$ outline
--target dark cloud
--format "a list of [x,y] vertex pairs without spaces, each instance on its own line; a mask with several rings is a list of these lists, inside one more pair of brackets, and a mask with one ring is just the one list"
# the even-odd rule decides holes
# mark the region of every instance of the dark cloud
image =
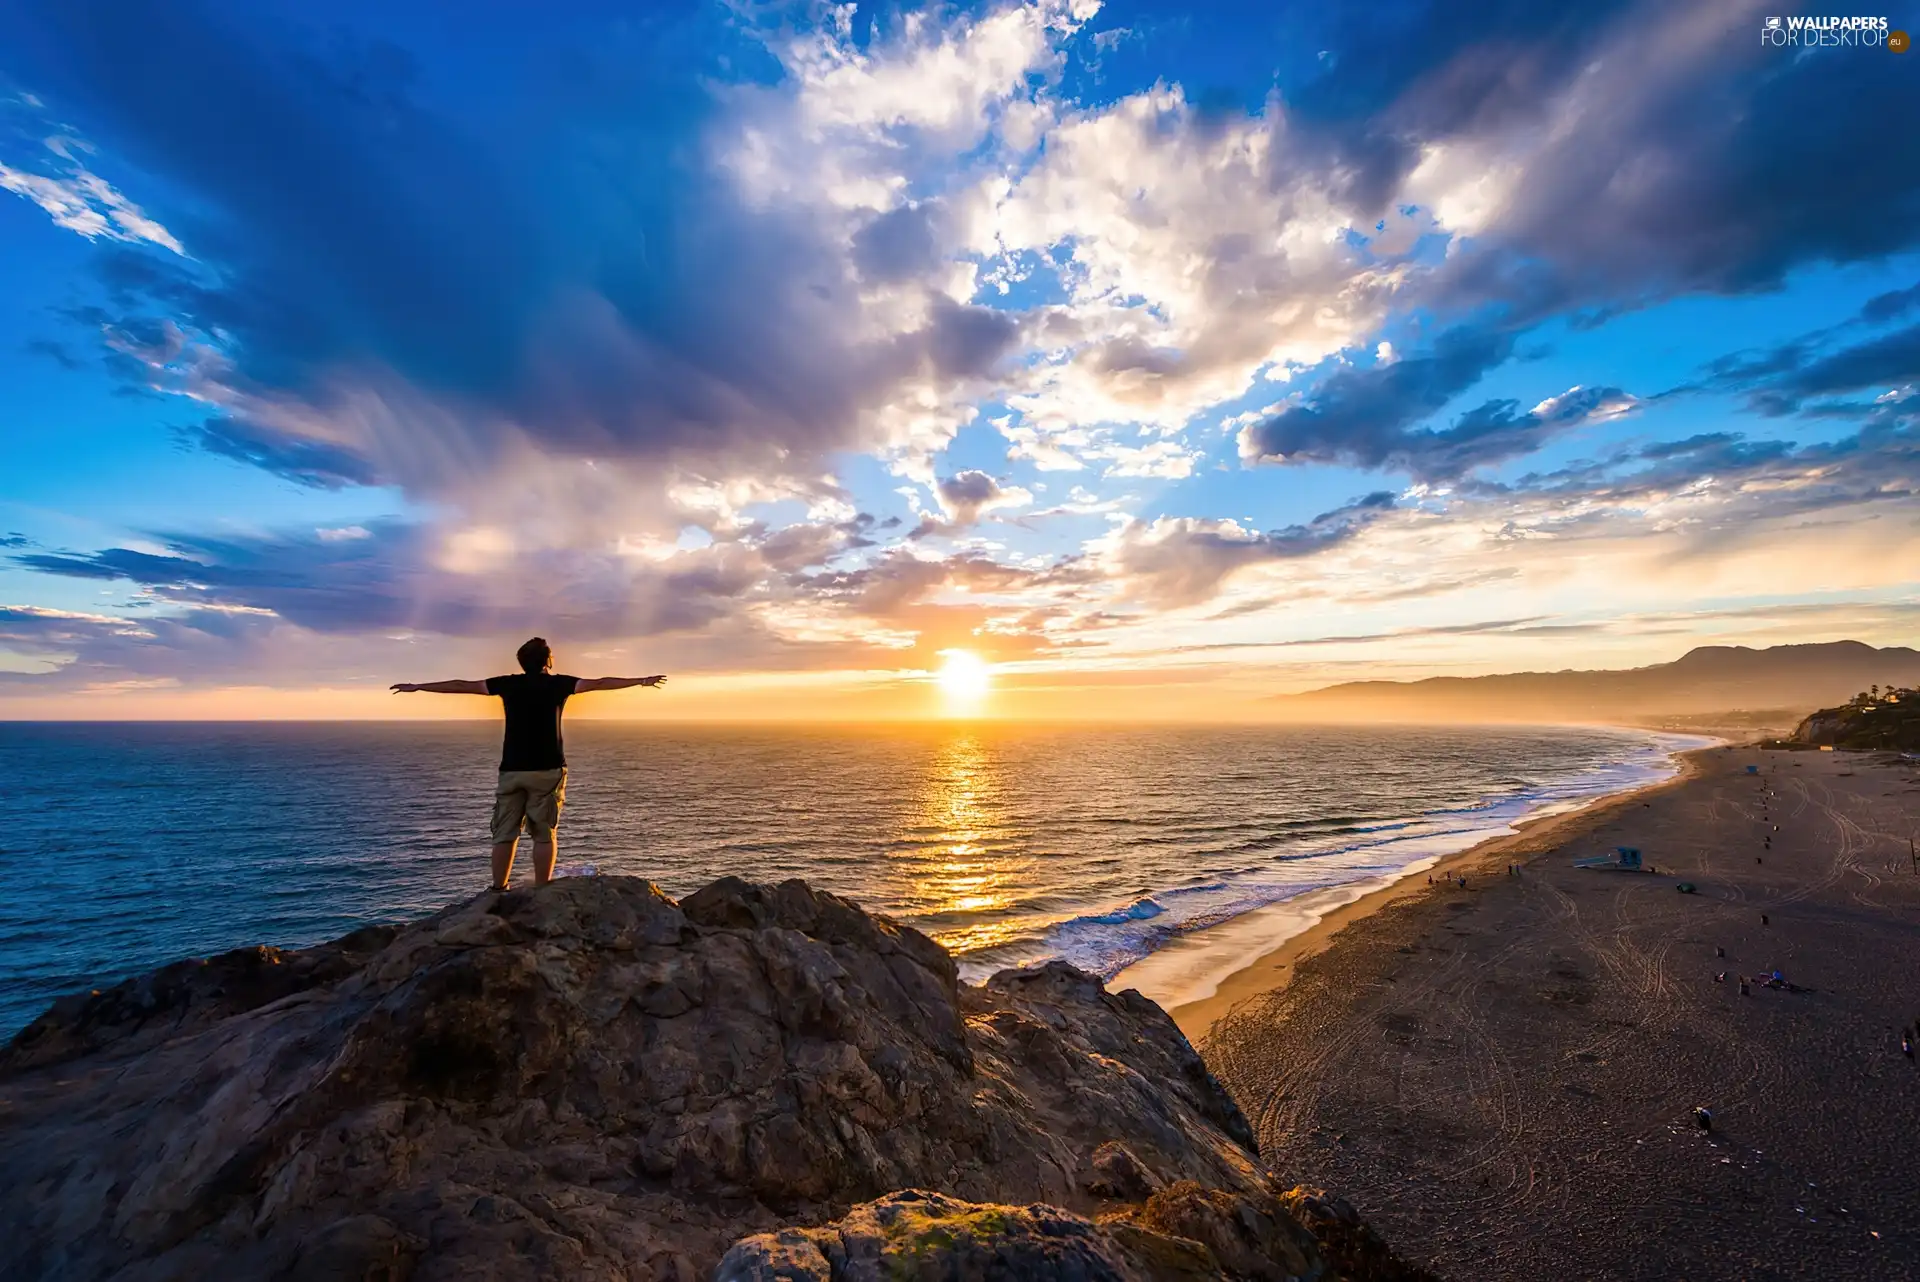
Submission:
[[[1776,286],[1799,264],[1873,261],[1920,244],[1920,134],[1887,126],[1912,114],[1917,94],[1903,59],[1856,51],[1795,52],[1761,46],[1759,8],[1744,6],[1641,6],[1608,32],[1580,42],[1580,66],[1524,87],[1536,114],[1524,130],[1489,124],[1476,110],[1463,131],[1525,159],[1525,174],[1495,222],[1481,233],[1491,252],[1458,256],[1454,282],[1470,300],[1483,301],[1488,288],[1510,289],[1540,308],[1640,302],[1686,292],[1747,293]],[[1431,140],[1429,125],[1461,105],[1460,94],[1441,75],[1385,116]],[[1496,39],[1463,55],[1494,65],[1506,52]],[[1555,126],[1545,142],[1526,135],[1551,118]],[[1479,81],[1472,83],[1466,100],[1484,102]]]
[[1401,466],[1420,468],[1418,436],[1431,440],[1436,433],[1410,434],[1411,425],[1436,412],[1513,352],[1513,336],[1499,329],[1459,326],[1440,334],[1430,352],[1363,369],[1342,369],[1324,380],[1306,403],[1290,407],[1242,432],[1242,455],[1267,459],[1312,462],[1350,461],[1366,467]]
[[1560,509],[1594,521],[1608,519],[1606,514],[1691,493],[1713,504],[1702,516],[1702,537],[1735,535],[1746,523],[1882,504],[1910,504],[1920,493],[1920,418],[1897,404],[1877,407],[1855,432],[1835,440],[1804,445],[1784,440],[1750,440],[1738,433],[1705,433],[1678,441],[1652,444],[1607,460],[1579,463],[1550,472],[1528,474],[1509,484],[1477,483],[1466,488],[1472,497]]
[[1032,496],[1024,490],[1006,486],[990,474],[976,469],[966,469],[938,481],[935,486],[935,494],[946,519],[929,516],[913,531],[911,537],[956,533],[976,523],[988,512],[996,508],[1019,506],[1029,501]]
[[997,480],[987,473],[977,470],[965,470],[940,481],[935,488],[938,496],[951,510],[960,511],[971,509],[975,511],[1004,492]]
[[1419,96],[1417,118],[1430,130],[1453,132],[1477,120],[1496,122],[1514,113],[1524,114],[1591,51],[1598,36],[1630,5],[1627,0],[1598,0],[1594,3],[1555,3],[1551,0],[1486,0],[1471,6],[1400,0],[1359,9],[1292,0],[1277,7],[1286,25],[1314,32],[1318,45],[1333,55],[1316,63],[1314,73],[1286,92],[1289,108],[1317,127],[1341,122],[1373,124],[1387,109]]
[[372,485],[378,482],[378,474],[372,463],[351,450],[325,442],[305,439],[259,428],[238,418],[214,418],[181,432],[183,438],[200,449],[261,468],[311,488],[333,489],[348,485]]
[[1860,314],[1861,319],[1871,324],[1882,324],[1899,318],[1920,305],[1920,282],[1905,289],[1881,294],[1869,300],[1862,308]]
[[[1363,225],[1410,200],[1407,181],[1422,159],[1455,156],[1462,177],[1502,184],[1495,213],[1404,297],[1446,315],[1497,314],[1498,330],[1459,326],[1398,368],[1339,371],[1311,399],[1242,434],[1247,455],[1403,469],[1421,480],[1450,480],[1481,465],[1526,454],[1573,420],[1549,421],[1497,402],[1468,411],[1448,429],[1414,429],[1515,351],[1510,339],[1551,318],[1590,328],[1624,311],[1688,293],[1753,293],[1773,288],[1803,264],[1875,261],[1920,245],[1920,135],[1885,129],[1917,101],[1899,58],[1804,56],[1760,47],[1758,9],[1549,3],[1395,4],[1347,17],[1298,13],[1291,17],[1330,25],[1328,69],[1286,93],[1303,150],[1285,162],[1314,164]],[[1819,361],[1810,348],[1766,354],[1777,365],[1716,372],[1722,386],[1744,379],[1763,413],[1792,413],[1808,399],[1904,376],[1908,346],[1895,336]],[[1861,319],[1884,324],[1920,302],[1918,286],[1874,298]],[[1793,376],[1759,391],[1762,379],[1792,370]]]
[[[163,316],[214,342],[228,363],[205,376],[252,405],[245,424],[199,429],[200,444],[315,484],[384,480],[433,492],[449,468],[481,465],[521,434],[553,454],[722,460],[739,470],[806,467],[829,451],[866,443],[870,415],[906,386],[948,387],[984,376],[1018,337],[1011,317],[933,296],[924,325],[909,332],[860,339],[853,265],[836,229],[816,225],[810,212],[749,208],[704,153],[715,109],[707,78],[723,55],[753,61],[737,31],[698,5],[671,6],[604,34],[607,48],[569,51],[565,84],[550,83],[533,52],[494,87],[501,108],[484,131],[466,128],[429,106],[409,54],[380,44],[319,43],[248,6],[38,0],[0,17],[0,42],[35,69],[37,92],[115,153],[164,178],[183,198],[150,204],[194,258],[121,250],[101,260],[109,323],[127,335]],[[912,213],[867,228],[858,261],[877,271],[905,271],[917,254]],[[329,415],[358,432],[316,452],[299,426]],[[385,415],[361,413],[367,396],[399,398]],[[135,341],[128,360],[156,350]]]
[[1530,320],[1564,313],[1599,320],[1622,309],[1689,292],[1742,293],[1770,288],[1803,263],[1874,261],[1920,244],[1920,135],[1888,124],[1914,115],[1915,89],[1902,59],[1860,50],[1765,49],[1758,36],[1765,12],[1755,4],[1661,5],[1613,0],[1496,0],[1467,6],[1413,0],[1361,7],[1292,4],[1282,20],[1293,30],[1318,31],[1311,46],[1327,50],[1317,74],[1282,88],[1300,150],[1275,157],[1290,166],[1310,159],[1363,227],[1407,200],[1407,178],[1436,149],[1473,149],[1488,170],[1513,161],[1523,172],[1496,216],[1441,272],[1431,297],[1448,309],[1501,301]]
[[28,340],[23,346],[23,350],[30,354],[40,356],[50,360],[67,370],[71,371],[81,369],[84,363],[76,358],[65,345],[54,340],[43,338]]
[[1429,352],[1362,369],[1343,369],[1324,380],[1310,398],[1242,431],[1242,455],[1284,463],[1334,463],[1360,467],[1404,470],[1420,481],[1453,481],[1474,468],[1530,453],[1551,437],[1593,417],[1622,413],[1636,402],[1619,388],[1575,388],[1524,412],[1511,400],[1489,401],[1467,412],[1446,429],[1416,429],[1413,425],[1439,410],[1513,352],[1514,338],[1504,330],[1459,326],[1440,335]]
[[1663,460],[1676,457],[1695,457],[1706,451],[1734,445],[1743,439],[1739,433],[1718,432],[1700,434],[1674,441],[1653,443],[1643,447],[1638,452],[1638,457],[1650,460]]
[[751,544],[769,567],[782,572],[790,572],[823,565],[845,552],[875,546],[875,541],[867,536],[877,522],[871,514],[861,513],[849,521],[834,523],[801,523],[755,537]]
[[1369,222],[1392,206],[1407,174],[1420,162],[1422,141],[1462,135],[1530,118],[1590,55],[1600,33],[1630,5],[1624,0],[1579,4],[1542,0],[1489,0],[1469,6],[1404,1],[1361,7],[1298,3],[1287,5],[1287,21],[1321,33],[1314,44],[1333,55],[1320,61],[1317,74],[1287,92],[1288,108],[1303,124],[1303,140],[1328,168],[1339,192]]
[[935,207],[927,204],[908,204],[879,215],[856,232],[853,238],[853,263],[865,279],[884,282],[910,278],[936,267],[940,260],[934,220]]
[[166,605],[187,609],[262,610],[313,632],[336,635],[402,629],[481,637],[545,628],[582,638],[640,636],[700,628],[733,614],[762,581],[766,565],[747,549],[722,545],[638,571],[620,564],[596,564],[571,555],[493,555],[479,571],[466,573],[446,569],[444,552],[431,531],[389,520],[347,530],[248,538],[184,535],[164,537],[164,554],[116,547],[90,553],[28,552],[9,558],[23,568],[62,577],[132,582]]
[[1790,371],[1783,371],[1764,391],[1797,408],[1800,401],[1814,396],[1878,388],[1889,388],[1920,381],[1920,324],[1887,334],[1810,361]]
[[[1832,408],[1808,405],[1815,398],[1853,392],[1887,392],[1920,383],[1920,324],[1836,348],[1832,342],[1844,329],[1819,331],[1765,351],[1735,353],[1710,362],[1702,379],[1682,389],[1745,392],[1751,408],[1769,416],[1803,413],[1830,416]],[[1872,412],[1871,405],[1846,408],[1843,417]]]

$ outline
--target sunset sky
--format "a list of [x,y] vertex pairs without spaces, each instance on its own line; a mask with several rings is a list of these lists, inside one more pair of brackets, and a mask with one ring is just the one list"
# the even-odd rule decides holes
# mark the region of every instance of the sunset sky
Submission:
[[954,650],[990,664],[991,691],[970,710],[1025,716],[1245,716],[1263,696],[1352,678],[1659,663],[1700,642],[1912,641],[1920,597],[1920,53],[1762,45],[1772,3],[995,3],[947,8],[772,3],[470,4],[21,0],[0,19],[0,718],[487,715],[483,700],[394,699],[386,685],[509,671],[514,645],[538,632],[579,675],[671,673],[667,691],[602,695],[579,712],[682,717],[907,717],[948,710],[971,680],[929,680]]

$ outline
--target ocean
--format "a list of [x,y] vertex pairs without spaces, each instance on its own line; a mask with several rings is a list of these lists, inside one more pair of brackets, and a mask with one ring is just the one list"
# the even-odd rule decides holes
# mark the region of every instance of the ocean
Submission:
[[[580,720],[566,728],[570,775],[559,862],[562,873],[643,875],[678,896],[727,873],[767,882],[796,876],[919,927],[956,952],[966,976],[1056,955],[1108,977],[1181,935],[1314,890],[1417,871],[1542,809],[1557,809],[1672,773],[1671,753],[1698,740],[1607,728],[1055,727],[985,723],[853,728],[693,727]],[[497,726],[463,723],[0,724],[0,762],[14,815],[0,854],[8,892],[0,898],[0,1037],[10,1036],[56,998],[179,959],[259,943],[305,946],[369,923],[409,919],[483,889]]]

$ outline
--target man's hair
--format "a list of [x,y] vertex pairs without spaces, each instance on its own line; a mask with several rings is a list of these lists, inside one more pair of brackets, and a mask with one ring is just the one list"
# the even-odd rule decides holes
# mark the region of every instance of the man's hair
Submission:
[[539,672],[545,668],[551,659],[551,650],[546,640],[540,637],[534,637],[523,644],[515,654],[524,672],[531,674]]

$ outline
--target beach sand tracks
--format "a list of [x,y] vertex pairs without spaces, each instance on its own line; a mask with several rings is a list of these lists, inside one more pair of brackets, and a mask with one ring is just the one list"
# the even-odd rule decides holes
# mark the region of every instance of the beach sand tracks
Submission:
[[[1920,916],[1920,879],[1902,866],[1913,802],[1890,797],[1874,769],[1848,761],[1858,780],[1818,761],[1771,786],[1763,821],[1753,784],[1730,759],[1714,774],[1566,833],[1513,880],[1464,865],[1474,889],[1434,888],[1352,922],[1324,953],[1300,961],[1291,987],[1244,1005],[1214,1027],[1206,1057],[1249,1113],[1268,1159],[1289,1176],[1342,1186],[1362,1209],[1448,1277],[1908,1278],[1920,1250],[1920,1078],[1898,1053],[1893,1024],[1912,1017],[1920,966],[1912,925]],[[1575,871],[1570,861],[1620,844],[1643,845],[1662,875]],[[1738,990],[1737,977],[1777,967],[1812,991]],[[1711,1136],[1692,1126],[1691,1108],[1704,1102],[1716,1113]],[[1678,878],[1696,881],[1699,894],[1675,894]]]

